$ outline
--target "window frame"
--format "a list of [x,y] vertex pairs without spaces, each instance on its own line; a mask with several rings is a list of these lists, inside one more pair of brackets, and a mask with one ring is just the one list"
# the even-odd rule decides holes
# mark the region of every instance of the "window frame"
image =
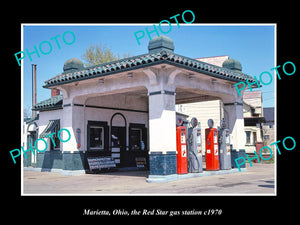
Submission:
[[[86,144],[87,150],[88,151],[94,152],[99,151],[104,152],[109,151],[109,145],[108,147],[109,141],[109,126],[108,126],[106,121],[94,121],[88,120],[87,123],[87,131],[86,140],[87,146]],[[102,143],[103,148],[95,147],[90,147],[90,137],[91,135],[90,128],[94,128],[92,127],[102,127],[103,129],[103,145]]]
[[[146,126],[144,125],[146,124],[130,123],[129,126],[129,150],[132,151],[149,151],[148,144],[148,131]],[[144,145],[144,150],[142,150],[142,147],[140,143],[140,149],[138,150],[133,149],[132,147],[133,143],[132,144],[131,136],[132,130],[140,130],[140,140],[143,141]]]
[[54,141],[56,146],[54,148],[54,145],[50,137],[49,136],[50,142],[50,151],[60,151],[61,147],[61,142],[59,138],[58,137],[58,132],[60,129],[60,120],[58,120],[58,123],[54,129],[55,135],[52,136],[52,137]]
[[102,126],[91,125],[90,127],[89,125],[89,129],[94,128],[100,128],[102,131],[100,139],[100,142],[102,139],[102,147],[91,147],[91,133],[90,131],[89,140],[89,149],[92,150],[104,150],[105,143],[104,134],[104,127]]
[[[252,145],[251,142],[251,136],[252,132],[250,131],[245,131],[246,135],[246,145]],[[247,132],[249,132],[249,141],[248,143],[248,139]]]
[[133,143],[131,143],[131,149],[129,150],[142,150],[141,145],[141,141],[143,141],[143,130],[142,128],[132,127],[131,128],[131,133],[130,138],[131,140],[129,141],[132,141],[131,137],[132,135],[132,131],[139,131],[139,137],[140,143],[138,143],[138,147],[140,148],[137,149],[133,149]]

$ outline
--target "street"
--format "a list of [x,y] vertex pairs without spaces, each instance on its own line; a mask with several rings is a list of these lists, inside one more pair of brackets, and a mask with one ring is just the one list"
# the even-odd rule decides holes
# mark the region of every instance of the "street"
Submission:
[[260,195],[275,195],[275,189],[276,183],[274,175],[274,164],[267,164],[255,163],[252,168],[247,163],[247,172],[241,172],[230,174],[215,175],[209,176],[192,178],[173,181],[166,183],[149,183],[145,181],[149,174],[149,171],[137,171],[115,172],[96,174],[85,174],[70,176],[64,176],[58,173],[48,172],[24,171],[23,188],[24,195],[32,195],[36,194],[45,195],[66,195],[70,194],[75,195],[84,195],[88,194],[95,195],[149,195],[235,195]]

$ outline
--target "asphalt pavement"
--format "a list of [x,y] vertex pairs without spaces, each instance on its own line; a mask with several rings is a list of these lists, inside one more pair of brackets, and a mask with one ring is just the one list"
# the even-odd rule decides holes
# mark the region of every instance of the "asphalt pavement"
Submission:
[[96,174],[84,174],[69,176],[64,176],[59,173],[30,171],[23,170],[23,195],[275,195],[276,187],[276,181],[274,172],[275,168],[274,164],[263,164],[255,163],[252,168],[247,163],[247,171],[229,174],[224,174],[201,177],[197,177],[180,180],[172,181],[165,183],[149,183],[145,181],[149,174],[149,171],[133,171],[115,172]]

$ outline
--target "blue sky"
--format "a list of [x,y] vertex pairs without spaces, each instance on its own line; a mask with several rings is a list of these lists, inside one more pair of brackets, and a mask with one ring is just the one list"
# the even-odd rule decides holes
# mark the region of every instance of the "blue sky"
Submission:
[[[28,49],[29,53],[34,51],[34,46],[38,47],[41,42],[48,41],[52,44],[52,51],[47,55],[40,54],[39,59],[36,54],[31,54],[32,62],[27,55],[22,61],[24,67],[23,76],[24,92],[23,97],[24,107],[31,107],[31,70],[31,64],[37,64],[37,103],[50,97],[50,90],[42,87],[45,81],[63,71],[63,65],[65,61],[71,58],[77,58],[82,60],[82,55],[91,44],[96,44],[101,43],[106,45],[111,48],[113,52],[117,54],[130,53],[132,56],[147,53],[149,39],[146,34],[140,41],[140,46],[135,39],[134,32],[148,28],[150,31],[154,29],[152,24],[131,25],[117,25],[109,24],[96,26],[92,25],[28,25],[23,26],[23,50]],[[274,25],[268,25],[219,25],[213,26],[209,25],[193,24],[186,26],[182,23],[178,29],[176,22],[170,32],[164,35],[170,37],[174,42],[175,52],[182,55],[192,58],[206,57],[226,55],[240,61],[243,68],[243,72],[249,75],[258,77],[264,71],[270,71],[274,76],[274,72],[269,70],[275,66],[274,59]],[[274,107],[274,78],[271,84],[260,88],[263,93],[263,107]],[[62,34],[67,31],[72,31],[75,35],[76,39],[74,43],[70,45],[66,45],[62,39]],[[58,35],[60,35],[57,39],[62,49],[58,49],[55,40],[49,40]],[[66,35],[66,42],[72,41],[71,35]],[[47,44],[43,44],[44,51],[47,52]],[[152,37],[157,36],[153,32]],[[166,26],[163,30],[167,30]],[[267,82],[267,78],[263,79]]]

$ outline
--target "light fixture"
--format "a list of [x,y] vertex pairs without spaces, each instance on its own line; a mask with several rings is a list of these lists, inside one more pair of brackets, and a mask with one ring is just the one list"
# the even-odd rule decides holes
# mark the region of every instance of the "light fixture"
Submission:
[[104,82],[104,79],[99,79],[98,83],[101,84],[105,83]]
[[212,79],[212,83],[214,84],[218,82],[217,81],[216,79]]
[[133,77],[133,73],[128,73],[127,76],[127,78],[132,78]]

